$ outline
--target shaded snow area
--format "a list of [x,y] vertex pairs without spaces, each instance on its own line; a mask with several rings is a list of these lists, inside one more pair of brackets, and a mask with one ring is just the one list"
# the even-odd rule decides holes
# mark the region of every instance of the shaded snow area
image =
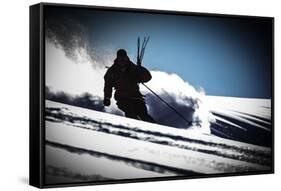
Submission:
[[205,96],[205,100],[204,104],[209,108],[209,112],[213,114],[213,120],[210,126],[212,133],[221,137],[239,141],[253,144],[258,145],[270,147],[272,146],[272,133],[271,110],[271,100],[269,99],[238,98],[230,97],[209,96]]
[[[199,128],[180,129],[162,125],[154,124],[97,111],[51,101],[46,101],[45,118],[46,129],[45,162],[46,184],[80,182],[117,180],[160,177],[187,176],[193,177],[197,175],[242,172],[265,171],[271,171],[271,147],[260,146],[239,141],[230,140],[227,136],[231,136],[228,130],[246,128],[241,131],[247,131],[251,128],[270,132],[269,124],[270,113],[260,112],[251,106],[243,108],[244,113],[239,113],[241,107],[234,103],[231,110],[226,109],[225,104],[221,102],[220,106],[212,107],[215,119],[212,123],[216,132],[223,132],[226,138],[207,133]],[[211,105],[217,101],[218,97],[213,97],[207,102]],[[226,128],[219,127],[224,123]],[[248,123],[247,127],[243,126]]]

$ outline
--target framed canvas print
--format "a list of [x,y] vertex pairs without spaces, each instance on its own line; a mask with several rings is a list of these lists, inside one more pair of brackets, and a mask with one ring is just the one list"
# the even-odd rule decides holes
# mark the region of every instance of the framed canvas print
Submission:
[[229,176],[274,173],[274,83],[273,79],[274,63],[274,19],[269,17],[193,13],[172,11],[119,8],[42,3],[30,6],[30,184],[39,188],[116,183]]

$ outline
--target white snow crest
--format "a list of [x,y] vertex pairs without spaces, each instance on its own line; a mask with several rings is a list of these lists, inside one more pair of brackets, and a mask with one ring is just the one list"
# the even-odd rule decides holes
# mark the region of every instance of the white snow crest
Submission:
[[[192,128],[199,130],[204,133],[210,134],[210,123],[215,120],[208,106],[205,102],[205,95],[204,91],[200,90],[196,90],[192,85],[182,79],[181,77],[174,73],[170,74],[165,72],[159,71],[151,71],[152,76],[152,80],[145,84],[175,109],[186,119],[192,121]],[[177,113],[167,106],[162,101],[158,99],[158,104],[153,104],[148,108],[154,107],[154,114],[158,113],[165,114],[167,121],[169,117],[173,121],[176,117],[181,118]],[[148,89],[141,85],[140,84],[141,92],[147,94],[151,93]],[[187,109],[190,108],[194,110],[191,117],[187,115],[189,115]],[[174,124],[177,126],[183,128],[186,124],[180,119],[181,125]],[[154,95],[148,97],[147,102],[152,102],[148,99],[155,99]]]

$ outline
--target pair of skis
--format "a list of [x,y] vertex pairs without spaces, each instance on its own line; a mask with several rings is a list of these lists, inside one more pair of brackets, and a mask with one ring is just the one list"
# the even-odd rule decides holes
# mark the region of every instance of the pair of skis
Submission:
[[146,37],[143,38],[145,39],[143,39],[141,47],[140,46],[140,37],[138,37],[137,46],[137,65],[141,65],[145,51],[145,49],[150,38],[150,36]]

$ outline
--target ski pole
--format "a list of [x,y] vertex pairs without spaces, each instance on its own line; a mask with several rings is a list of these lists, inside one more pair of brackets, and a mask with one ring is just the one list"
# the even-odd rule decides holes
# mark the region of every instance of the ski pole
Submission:
[[188,121],[185,117],[172,106],[168,103],[156,93],[146,85],[144,83],[140,83],[145,87],[158,98],[164,103],[171,109],[186,122],[187,122],[188,125],[192,125],[192,122]]

